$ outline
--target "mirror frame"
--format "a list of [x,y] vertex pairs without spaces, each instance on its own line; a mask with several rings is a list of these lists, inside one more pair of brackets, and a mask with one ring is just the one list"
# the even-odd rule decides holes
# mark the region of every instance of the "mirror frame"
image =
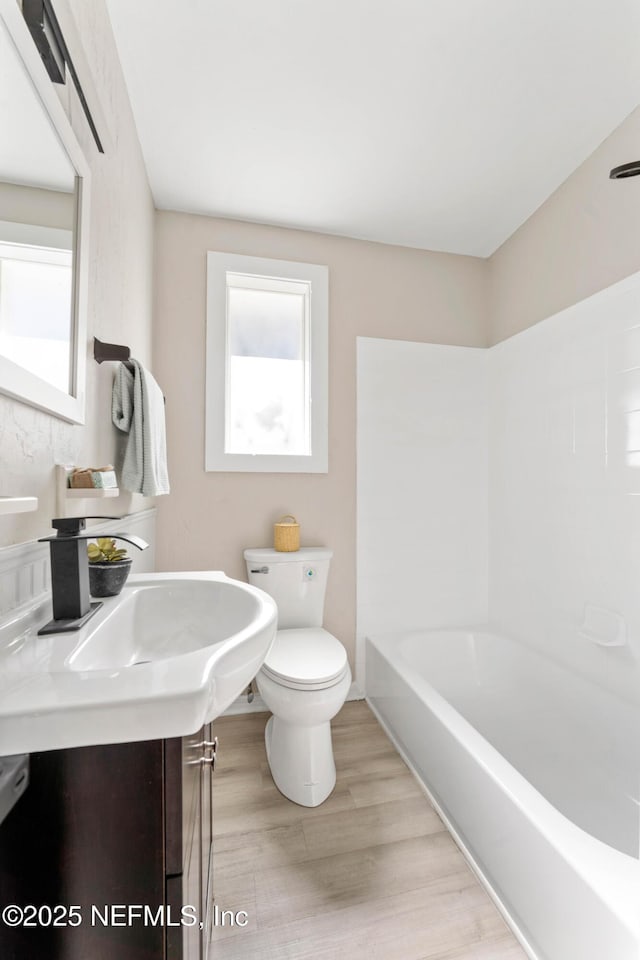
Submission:
[[72,129],[70,122],[43,64],[16,0],[0,0],[0,19],[7,30],[37,97],[75,171],[75,200],[72,310],[71,393],[65,393],[0,354],[0,392],[71,423],[84,425],[87,339],[87,311],[90,172],[88,163]]

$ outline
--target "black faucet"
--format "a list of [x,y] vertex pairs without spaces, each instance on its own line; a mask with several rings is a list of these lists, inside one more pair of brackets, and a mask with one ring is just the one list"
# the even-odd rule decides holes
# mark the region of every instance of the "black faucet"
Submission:
[[[82,533],[86,525],[86,519],[119,519],[112,517],[74,517],[52,519],[52,526],[58,533],[48,537],[40,538],[38,542],[49,542],[50,548],[53,619],[38,631],[39,634],[58,633],[80,629],[95,612],[102,606],[101,602],[90,602],[88,557],[84,541],[96,539],[96,534]],[[108,533],[109,537],[130,543],[142,551],[150,545],[139,537],[126,533]]]

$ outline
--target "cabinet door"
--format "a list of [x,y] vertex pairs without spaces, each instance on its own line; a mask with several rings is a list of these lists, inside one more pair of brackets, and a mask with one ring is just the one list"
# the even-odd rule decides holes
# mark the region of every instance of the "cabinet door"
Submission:
[[119,960],[160,960],[164,955],[165,930],[159,925],[92,922],[94,908],[107,918],[109,906],[147,904],[154,911],[164,904],[165,890],[163,852],[163,741],[82,747],[31,754],[31,784],[0,828],[0,905],[80,905],[83,922],[78,926],[58,926],[51,923],[31,928],[0,925],[0,960],[102,960],[113,957]]
[[[167,960],[206,960],[213,916],[211,855],[212,841],[212,774],[215,758],[215,746],[212,736],[211,724],[207,724],[196,734],[174,741],[165,741],[165,760],[167,783],[165,795],[165,812],[167,824],[165,859],[167,878],[167,902],[171,905],[173,915],[188,905],[197,916],[198,924],[182,926],[181,943],[176,935],[168,938]],[[178,793],[168,787],[170,771],[180,770]]]
[[203,940],[203,956],[206,960],[207,952],[210,941],[213,916],[213,875],[212,852],[213,817],[212,790],[212,780],[215,763],[217,747],[217,741],[213,736],[212,724],[208,723],[204,728],[204,755],[205,761],[202,765],[202,775],[200,787],[201,795],[201,839],[200,850],[201,872],[201,917],[204,921]]
[[[182,883],[182,906],[194,906],[200,921],[205,921],[201,911],[201,785],[203,778],[203,763],[202,765],[204,731],[182,739],[182,842],[183,846]],[[202,939],[200,926],[183,926],[183,960],[201,960],[201,949]]]

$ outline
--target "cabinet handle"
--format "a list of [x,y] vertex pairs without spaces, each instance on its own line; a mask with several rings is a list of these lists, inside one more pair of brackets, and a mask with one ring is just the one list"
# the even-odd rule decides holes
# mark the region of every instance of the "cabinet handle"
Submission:
[[215,754],[213,754],[209,757],[201,757],[195,760],[187,761],[187,765],[215,765]]
[[203,741],[191,743],[190,746],[194,748],[198,748],[202,747],[207,748],[212,748],[216,752],[218,744],[218,739],[216,736],[213,741],[203,740]]
[[214,737],[213,741],[205,741],[200,745],[206,748],[210,748],[212,754],[208,757],[204,755],[194,760],[187,761],[187,765],[210,765],[212,769],[215,767],[217,756],[218,742],[218,738]]

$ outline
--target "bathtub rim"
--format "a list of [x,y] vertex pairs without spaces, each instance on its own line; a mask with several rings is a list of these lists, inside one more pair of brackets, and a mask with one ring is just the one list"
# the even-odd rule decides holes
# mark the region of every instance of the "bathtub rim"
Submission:
[[[638,905],[640,890],[640,862],[628,854],[614,849],[576,825],[549,801],[468,721],[421,675],[414,674],[399,645],[393,648],[394,660],[389,657],[389,645],[411,634],[491,634],[490,630],[475,627],[413,629],[396,633],[372,634],[364,636],[365,646],[370,642],[408,687],[445,726],[463,750],[470,754],[487,775],[506,793],[524,816],[547,838],[552,838],[559,855],[577,872],[631,934],[640,940],[640,912]],[[410,759],[372,702],[373,693],[365,687],[365,695],[367,702],[445,823],[465,856],[522,943],[535,959],[536,955],[521,933],[516,922],[454,828]],[[527,652],[535,654],[529,646]]]

